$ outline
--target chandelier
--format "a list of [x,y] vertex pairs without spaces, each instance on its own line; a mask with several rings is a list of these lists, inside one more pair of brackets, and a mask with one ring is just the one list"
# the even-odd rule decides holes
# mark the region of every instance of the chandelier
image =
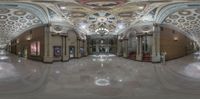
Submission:
[[107,35],[109,31],[107,28],[106,28],[99,28],[95,30],[96,33],[102,35],[100,36]]

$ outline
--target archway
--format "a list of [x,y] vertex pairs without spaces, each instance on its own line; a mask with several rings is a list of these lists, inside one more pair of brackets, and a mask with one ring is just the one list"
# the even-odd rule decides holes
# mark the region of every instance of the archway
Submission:
[[200,2],[199,4],[197,3],[171,3],[173,4],[169,4],[163,7],[158,10],[155,18],[155,22],[161,25],[163,25],[175,30],[179,31],[189,38],[193,40],[200,46],[200,26],[199,28],[200,20]]
[[0,43],[0,54],[1,56],[5,56],[5,51],[4,51],[7,44],[11,42],[10,41],[18,36],[24,32],[33,28],[38,27],[43,25],[48,24],[48,18],[46,13],[44,9],[36,5],[27,3],[1,3],[0,6]]

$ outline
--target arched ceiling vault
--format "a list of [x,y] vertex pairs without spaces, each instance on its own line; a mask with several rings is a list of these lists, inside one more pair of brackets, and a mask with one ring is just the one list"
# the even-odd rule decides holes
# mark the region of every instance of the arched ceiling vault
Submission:
[[188,37],[195,41],[199,44],[200,44],[200,2],[198,3],[192,3],[184,2],[186,3],[181,3],[171,4],[164,7],[157,13],[157,16],[155,22],[160,24],[163,25],[167,26],[174,29],[175,30],[181,31],[181,33],[182,33]]
[[1,3],[0,6],[0,45],[8,43],[9,41],[18,36],[25,31],[35,27],[37,27],[48,23],[48,19],[43,9],[42,9],[38,6],[32,4],[26,3]]
[[[66,33],[70,28],[74,28],[78,32],[81,37],[85,37],[85,35],[101,35],[102,33],[106,34],[117,35],[122,35],[124,38],[128,29],[129,30],[140,32],[153,32],[153,23],[158,23],[167,25],[171,27],[175,27],[180,29],[186,35],[191,38],[198,34],[199,30],[199,6],[200,2],[190,3],[185,0],[183,0],[187,2],[180,2],[180,0],[149,0],[145,0],[141,2],[141,0],[82,0],[57,0],[59,1],[51,0],[34,0],[24,1],[18,2],[21,0],[11,0],[9,1],[16,1],[12,3],[11,2],[7,3],[3,2],[0,5],[0,23],[1,39],[7,39],[6,42],[19,35],[24,31],[31,28],[42,25],[47,24],[51,24],[52,26],[51,30],[57,33]],[[100,9],[105,7],[108,7],[108,9]],[[186,16],[185,13],[190,13]],[[169,1],[174,1],[170,3]]]
[[151,3],[146,2],[134,3],[130,3],[121,5],[108,10],[97,10],[89,8],[90,7],[81,6],[78,4],[71,3],[67,2],[59,2],[55,4],[62,13],[63,13],[64,17],[65,17],[72,22],[74,26],[77,31],[84,33],[87,35],[97,34],[97,31],[101,31],[100,32],[99,34],[109,31],[109,33],[113,35],[117,35],[124,32],[127,28],[132,26],[134,22],[142,17],[146,13],[150,13],[148,12],[156,6],[152,6]]

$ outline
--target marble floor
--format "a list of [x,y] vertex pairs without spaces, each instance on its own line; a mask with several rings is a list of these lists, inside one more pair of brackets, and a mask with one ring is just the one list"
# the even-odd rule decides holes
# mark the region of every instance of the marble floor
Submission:
[[164,63],[155,63],[139,62],[131,60],[126,59],[112,55],[95,55],[82,58],[78,59],[73,59],[68,62],[56,62],[52,64],[47,64],[35,61],[19,58],[13,55],[9,55],[9,61],[0,61],[0,99],[200,99],[200,62],[194,54],[185,57]]

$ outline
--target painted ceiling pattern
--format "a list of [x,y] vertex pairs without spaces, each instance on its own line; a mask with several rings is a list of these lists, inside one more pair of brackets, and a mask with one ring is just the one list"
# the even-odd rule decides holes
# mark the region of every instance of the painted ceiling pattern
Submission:
[[200,37],[200,9],[198,8],[196,9],[188,9],[180,10],[170,15],[164,20],[163,24],[166,24],[176,28],[177,29],[183,32],[183,33],[190,38],[196,40],[200,40],[196,38],[199,37]]
[[20,9],[12,9],[4,8],[0,8],[0,33],[1,31],[0,43],[4,43],[10,41],[8,40],[12,39],[20,34],[20,32],[21,32],[28,29],[28,28],[38,25],[42,24],[42,21],[37,17],[33,14],[28,11]]
[[[124,29],[130,26],[130,24],[142,16],[145,10],[144,9],[148,8],[150,4],[151,3],[132,3],[128,4],[125,6],[117,6],[117,8],[113,8],[113,9],[97,11],[96,9],[86,7],[74,4],[62,3],[58,3],[57,5],[59,9],[64,15],[66,17],[69,19],[79,31],[79,32],[83,31],[82,32],[86,33],[86,35],[96,34],[100,34],[108,32],[113,35],[113,34],[116,35],[120,33]],[[125,0],[115,0],[116,3],[117,1],[120,5],[125,3],[127,1]],[[83,3],[93,2],[91,1],[93,0],[82,0],[78,1],[82,4]],[[106,2],[108,1],[110,2],[114,0],[106,0]],[[101,2],[105,2],[105,0],[102,0]],[[99,3],[100,2],[95,2],[95,3]]]
[[[158,0],[164,3],[156,2],[157,0],[61,0],[50,2],[47,0],[30,0],[29,4],[33,3],[39,6],[44,10],[47,9],[43,13],[49,17],[48,21],[53,23],[63,23],[61,24],[56,24],[54,27],[55,32],[62,33],[62,30],[67,28],[62,24],[67,24],[64,22],[69,22],[72,27],[77,30],[82,37],[86,37],[83,35],[93,35],[93,34],[97,35],[108,34],[117,35],[122,34],[126,32],[125,30],[127,30],[139,23],[138,27],[135,27],[141,32],[148,32],[153,29],[152,24],[145,24],[147,23],[152,23],[154,20],[154,16],[157,10],[157,7],[161,7],[168,1],[174,1],[174,0]],[[35,15],[34,13],[29,10],[17,8],[6,8],[6,6],[2,6],[4,7],[0,7],[0,33],[1,31],[0,43],[6,42],[13,38],[17,36],[22,32],[29,29],[43,24],[43,20],[41,20],[39,15]],[[200,9],[186,9],[175,12],[167,17],[163,23],[163,24],[167,24],[178,28],[186,33],[190,37],[194,37],[195,32],[197,35],[200,31],[200,22],[199,24],[200,16]],[[139,24],[143,22],[144,24]],[[10,0],[15,1],[17,0]]]
[[96,10],[108,10],[114,7],[119,6],[127,2],[127,0],[76,0],[78,3],[88,6],[91,8],[95,9]]

